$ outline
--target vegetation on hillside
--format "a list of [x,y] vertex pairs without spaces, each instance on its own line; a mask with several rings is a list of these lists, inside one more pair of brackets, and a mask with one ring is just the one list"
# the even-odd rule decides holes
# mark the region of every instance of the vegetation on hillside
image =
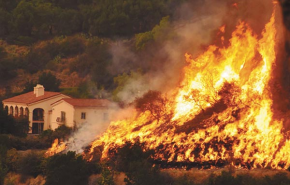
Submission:
[[[265,185],[290,184],[289,174],[283,171],[277,172],[272,171],[272,175],[263,174],[259,176],[255,176],[250,173],[235,173],[235,170],[231,168],[222,170],[217,170],[213,173],[205,173],[205,177],[200,178],[196,176],[191,172],[179,171],[183,173],[175,174],[169,170],[161,170],[158,165],[154,164],[152,158],[154,151],[144,150],[143,145],[138,142],[134,144],[128,142],[122,147],[112,151],[110,159],[106,161],[94,160],[85,160],[82,155],[71,152],[59,154],[49,157],[44,157],[44,151],[34,151],[18,152],[14,149],[9,149],[0,145],[0,184],[16,184],[29,182],[29,179],[39,179],[47,185],[51,184],[56,185],[83,185],[87,184],[98,185],[113,185],[121,180],[116,178],[120,173],[124,173],[123,182],[127,185],[166,185],[170,184],[175,185],[250,185],[258,184]],[[14,173],[21,175],[16,179],[12,177]],[[88,178],[94,175],[98,175],[94,178]]]
[[[178,18],[174,14],[183,2],[189,2],[193,5],[204,2],[200,0],[194,1],[186,0],[0,0],[0,99],[31,91],[37,83],[43,84],[47,91],[58,91],[76,98],[110,98],[116,101],[122,101],[119,95],[130,81],[138,79],[149,71],[158,71],[168,60],[163,51],[163,44],[170,40],[174,41],[177,36],[173,21]],[[203,182],[199,182],[193,177],[187,175],[175,176],[165,172],[153,161],[154,151],[144,149],[144,144],[137,142],[133,144],[129,142],[111,152],[108,160],[100,160],[102,148],[95,148],[94,157],[90,160],[84,156],[71,152],[58,154],[50,157],[45,157],[44,152],[56,138],[62,140],[66,138],[74,131],[70,128],[62,126],[55,130],[47,130],[38,136],[27,136],[29,125],[26,117],[14,118],[1,108],[0,113],[0,184],[17,184],[24,183],[29,178],[42,177],[46,184],[77,185],[87,184],[114,185],[116,181],[115,177],[121,173],[125,174],[124,181],[126,185],[165,185],[169,184],[176,185],[213,185],[290,184],[290,178],[286,173],[280,172],[272,176],[255,177],[248,174],[235,175],[232,171],[224,171],[220,174],[213,174]],[[150,91],[142,98],[137,98],[136,108],[142,111],[150,111],[153,117],[158,118],[164,114],[162,108],[157,110],[156,106],[160,107],[167,100],[157,91]],[[15,173],[20,174],[21,178],[13,179],[7,176]],[[98,174],[96,182],[90,181],[89,175]],[[286,18],[289,14],[288,7],[282,12]],[[156,99],[157,104],[148,104],[151,99]],[[133,96],[137,90],[128,92],[128,96]],[[120,59],[118,64],[115,55],[118,51]],[[281,1],[285,6],[289,6],[289,1]],[[285,25],[289,28],[289,23]]]
[[[174,32],[171,25],[174,14],[184,1],[168,0],[155,1],[151,0],[108,0],[62,0],[58,1],[52,0],[14,0],[8,1],[0,0],[0,100],[21,93],[26,92],[36,83],[44,83],[41,77],[48,72],[57,78],[60,89],[50,88],[50,84],[45,84],[46,90],[61,91],[74,97],[86,98],[91,97],[119,99],[116,96],[112,98],[111,94],[119,85],[114,82],[114,78],[142,69],[143,73],[159,68],[165,60],[158,60],[158,54],[154,55],[148,53],[161,51],[160,45],[165,41],[174,38]],[[124,48],[134,54],[134,58],[119,59],[125,64],[115,64],[114,48],[118,47],[120,41]]]

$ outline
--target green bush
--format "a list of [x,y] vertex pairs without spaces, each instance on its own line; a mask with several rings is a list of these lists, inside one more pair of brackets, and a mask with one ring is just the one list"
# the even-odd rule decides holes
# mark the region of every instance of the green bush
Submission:
[[67,139],[72,132],[72,128],[68,127],[65,125],[60,125],[59,127],[52,132],[52,138],[56,139],[56,138],[65,140],[66,139]]
[[113,173],[108,166],[104,165],[102,167],[101,176],[98,180],[98,185],[115,185],[113,178]]
[[154,165],[152,159],[154,154],[154,150],[146,150],[144,143],[140,143],[138,140],[134,144],[130,142],[126,142],[123,146],[116,151],[110,154],[110,160],[111,166],[115,168],[117,171],[121,171],[125,173],[127,177],[124,180],[127,185],[149,185],[147,184],[155,185],[159,185],[166,184],[161,174],[158,166]]
[[87,161],[83,159],[81,155],[76,155],[75,152],[69,152],[66,154],[57,154],[47,159],[45,167],[46,182],[45,185],[81,185],[88,184],[88,178],[90,175],[89,166]]
[[0,146],[4,146],[9,149],[10,147],[11,149],[11,145],[10,138],[12,136],[8,135],[0,134]]
[[65,126],[67,125],[62,125],[55,129],[54,131],[49,129],[44,131],[40,134],[36,140],[37,140],[45,146],[45,148],[51,147],[51,145],[55,139],[63,140],[67,139],[72,132],[73,131],[72,128]]
[[55,137],[54,139],[53,136],[52,137],[54,131],[53,131],[50,129],[46,130],[45,130],[38,136],[40,140],[41,140],[46,143],[50,143],[50,144],[54,141]]
[[9,115],[5,109],[4,111],[1,105],[0,112],[0,134],[10,134],[21,137],[25,137],[29,129],[29,123],[28,118],[23,116],[15,118],[13,116]]
[[16,172],[17,170],[17,165],[19,158],[19,157],[18,153],[16,149],[13,148],[7,151],[6,159],[6,163],[7,169],[9,172]]
[[43,160],[44,160],[44,154],[39,152],[35,152],[31,151],[33,152],[29,152],[21,156],[22,155],[20,155],[17,166],[17,172],[21,174],[22,175],[35,177],[43,173],[42,169],[43,169],[41,165]]
[[15,125],[13,130],[11,134],[15,135],[16,136],[22,137],[26,137],[29,130],[29,121],[27,116],[22,116],[14,118],[14,123]]
[[68,37],[61,43],[60,42],[59,50],[59,54],[64,57],[68,57],[75,56],[84,52],[85,48],[85,42],[86,42],[82,37],[75,35],[76,36]]
[[0,145],[3,145],[9,149],[15,148],[17,150],[37,149],[46,149],[50,147],[52,142],[47,142],[44,140],[35,136],[28,135],[28,136],[24,138],[11,135],[4,134],[0,134]]

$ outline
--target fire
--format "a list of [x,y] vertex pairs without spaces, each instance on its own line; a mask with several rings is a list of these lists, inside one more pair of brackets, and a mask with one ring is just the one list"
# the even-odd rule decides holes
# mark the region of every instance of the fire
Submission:
[[[106,158],[110,149],[121,146],[127,141],[135,142],[136,138],[145,143],[147,148],[156,150],[155,159],[170,162],[191,162],[200,163],[208,161],[215,163],[221,160],[240,166],[245,166],[249,165],[254,168],[260,167],[264,168],[269,167],[276,169],[287,169],[290,165],[290,140],[283,132],[283,120],[274,119],[273,115],[271,93],[268,86],[272,76],[273,66],[276,60],[275,44],[276,38],[275,18],[274,12],[270,20],[266,25],[260,37],[256,35],[245,22],[240,22],[233,33],[229,43],[225,45],[223,36],[221,36],[222,46],[211,45],[204,53],[195,58],[189,54],[185,54],[187,65],[183,71],[183,80],[178,88],[162,96],[167,100],[161,118],[153,117],[149,110],[142,112],[135,111],[130,118],[112,122],[106,132],[92,143],[91,152],[98,146],[104,146],[103,158]],[[219,29],[221,33],[225,33],[225,25]]]
[[44,154],[47,156],[51,156],[55,154],[59,153],[65,150],[66,148],[65,143],[63,142],[59,142],[58,138],[57,140],[56,138],[53,143],[51,148]]

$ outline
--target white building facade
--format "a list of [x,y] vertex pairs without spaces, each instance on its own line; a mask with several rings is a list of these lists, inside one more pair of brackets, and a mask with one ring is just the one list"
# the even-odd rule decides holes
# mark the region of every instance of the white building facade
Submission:
[[22,116],[27,116],[29,121],[30,128],[29,133],[34,134],[40,134],[43,130],[52,129],[52,130],[56,129],[59,125],[64,124],[70,127],[79,127],[82,123],[87,122],[92,122],[97,119],[105,119],[108,115],[108,108],[109,102],[108,100],[94,99],[74,99],[62,94],[58,92],[54,92],[44,91],[44,87],[38,84],[34,89],[34,91],[10,98],[3,100],[3,105],[7,112],[15,117]]
[[108,121],[109,113],[110,115],[109,104],[110,103],[108,100],[100,99],[79,99],[65,98],[52,104],[51,123],[51,128],[54,129],[58,127],[59,125],[64,124],[70,127],[78,127],[87,122],[90,123],[100,123]]

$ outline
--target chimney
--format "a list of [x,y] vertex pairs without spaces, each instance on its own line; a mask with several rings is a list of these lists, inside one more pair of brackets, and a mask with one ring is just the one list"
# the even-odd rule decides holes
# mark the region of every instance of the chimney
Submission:
[[34,88],[34,93],[36,96],[37,97],[44,95],[44,89],[43,85],[37,84]]

